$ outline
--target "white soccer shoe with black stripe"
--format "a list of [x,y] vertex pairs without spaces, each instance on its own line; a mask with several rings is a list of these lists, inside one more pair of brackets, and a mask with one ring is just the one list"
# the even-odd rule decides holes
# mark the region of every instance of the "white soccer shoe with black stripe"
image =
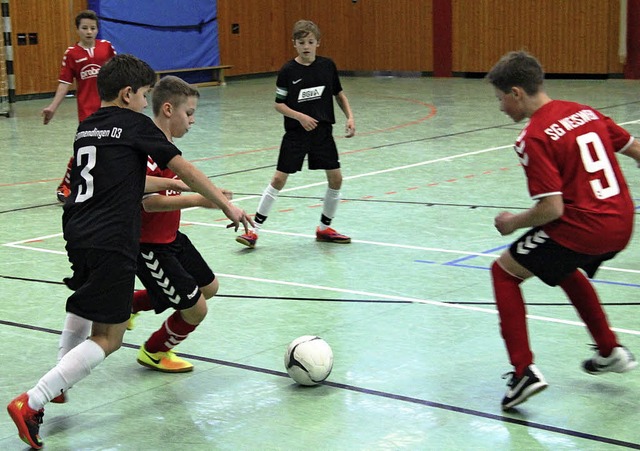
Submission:
[[541,392],[548,387],[543,375],[534,364],[528,366],[522,377],[516,377],[515,372],[506,373],[502,378],[505,378],[511,375],[511,379],[507,384],[509,387],[502,401],[502,409],[506,411],[525,401],[530,397]]
[[609,356],[605,357],[601,356],[597,351],[592,358],[584,361],[582,366],[585,371],[590,374],[596,375],[608,372],[623,373],[631,370],[637,367],[638,363],[632,353],[622,346],[619,346],[614,348]]

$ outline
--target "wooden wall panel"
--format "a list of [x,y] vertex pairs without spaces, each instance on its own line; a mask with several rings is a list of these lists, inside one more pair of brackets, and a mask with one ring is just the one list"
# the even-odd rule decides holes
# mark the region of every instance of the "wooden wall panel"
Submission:
[[608,53],[609,51],[608,70],[608,74],[622,74],[624,70],[624,66],[619,57],[619,34],[618,32],[620,24],[620,0],[608,0],[609,9],[608,38]]
[[[302,2],[295,0],[287,0],[286,7],[287,35],[290,40],[292,26],[298,19],[309,19],[317,23],[323,34],[322,42],[319,52],[333,58],[341,71],[417,71],[428,72],[433,70],[433,40],[431,30],[432,0],[361,0],[355,3],[349,0],[309,0]],[[295,53],[292,47],[288,57],[294,57]]]
[[[391,2],[383,0],[375,0],[373,4],[375,16],[372,28],[368,30],[370,36],[374,36],[374,63],[366,70],[380,70],[433,72],[433,64],[432,1],[398,0]],[[367,3],[363,1],[362,5],[364,8]]]
[[611,3],[618,0],[474,0],[453,0],[453,72],[487,72],[501,55],[511,50],[526,49],[538,57],[548,73],[608,74],[610,65],[610,35],[617,35],[617,29],[611,30],[612,23],[618,23],[611,15],[613,8]]
[[[86,8],[86,0],[50,0],[46,2],[39,0],[10,0],[9,4],[11,19],[16,95],[34,94],[48,92],[54,92],[58,84],[58,76],[63,54],[67,47],[77,41],[74,19],[78,11]],[[37,33],[39,43],[35,45],[17,45],[18,33]]]
[[[238,75],[264,73],[276,71],[284,61],[286,40],[283,34],[285,28],[284,17],[284,0],[218,0],[218,23],[221,63],[233,65],[233,69],[226,71],[225,75]],[[233,23],[239,25],[239,33],[233,35],[232,30]]]
[[[323,35],[319,53],[333,58],[341,71],[432,71],[433,59],[431,24],[432,0],[361,0],[355,3],[350,0],[308,0],[304,2],[297,0],[218,0],[218,12],[221,58],[223,63],[235,66],[229,75],[248,74],[277,71],[286,60],[295,57],[291,36],[293,24],[300,19],[308,19],[317,23]],[[240,34],[231,35],[232,23],[240,23]]]
[[[227,76],[276,72],[286,60],[296,56],[290,40],[293,23],[300,18],[307,18],[318,23],[323,33],[320,52],[334,59],[342,71],[412,71],[429,72],[433,71],[432,0],[333,0],[218,0],[219,41],[222,63],[234,65]],[[486,72],[501,55],[510,50],[526,48],[541,59],[547,72],[597,74],[623,73],[618,55],[619,0],[451,0],[453,11],[452,69],[455,73]],[[60,61],[65,48],[77,41],[73,19],[77,12],[87,7],[87,0],[9,0],[11,15],[16,86],[16,95],[51,92],[55,91]],[[17,33],[38,33],[39,44],[32,46],[16,46]],[[231,27],[236,22],[240,27],[240,34],[232,34]]]
[[358,4],[354,4],[349,0],[310,0],[302,2],[294,0],[285,0],[285,27],[282,34],[282,38],[287,40],[287,53],[281,63],[296,56],[292,40],[292,30],[295,22],[302,19],[311,20],[319,26],[322,34],[321,43],[318,54],[327,56],[333,59],[340,70],[352,70],[359,64],[355,61],[362,55],[364,44],[362,37],[364,32],[363,27],[364,21],[354,19],[361,16],[361,11]]

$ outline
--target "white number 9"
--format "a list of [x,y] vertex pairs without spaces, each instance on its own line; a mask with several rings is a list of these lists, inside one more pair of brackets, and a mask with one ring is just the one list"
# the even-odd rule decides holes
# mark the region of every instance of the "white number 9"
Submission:
[[[582,161],[585,169],[590,173],[603,172],[607,187],[603,186],[602,180],[598,179],[594,179],[590,181],[591,188],[598,199],[607,199],[620,193],[619,185],[603,144],[598,134],[594,132],[590,132],[583,135],[578,136],[576,140],[579,147]],[[594,151],[596,157],[594,160],[590,148]]]

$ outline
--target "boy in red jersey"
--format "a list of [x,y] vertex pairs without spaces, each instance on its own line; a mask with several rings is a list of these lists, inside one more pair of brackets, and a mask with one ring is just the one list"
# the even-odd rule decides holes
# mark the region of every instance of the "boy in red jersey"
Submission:
[[[59,78],[59,84],[52,102],[42,110],[43,121],[45,125],[49,123],[75,80],[78,117],[80,122],[100,108],[100,99],[96,81],[99,70],[116,52],[112,45],[109,41],[95,39],[98,32],[98,18],[95,12],[88,10],[80,12],[75,19],[75,24],[80,41],[67,49],[63,57]],[[66,172],[60,184],[56,190],[56,195],[59,201],[63,202],[70,192],[70,173],[73,160],[70,158]]]
[[[204,319],[207,313],[206,300],[215,295],[218,289],[218,279],[186,235],[179,231],[181,209],[194,207],[217,208],[215,204],[200,194],[180,195],[189,187],[179,190],[163,190],[145,195],[143,199],[142,225],[137,268],[137,275],[146,289],[134,292],[131,321],[128,328],[133,329],[133,320],[140,311],[155,310],[158,314],[169,308],[176,310],[146,342],[139,350],[137,360],[142,365],[161,372],[185,372],[193,370],[193,365],[177,356],[173,351]],[[199,93],[196,89],[177,77],[168,76],[162,78],[154,87],[152,95],[154,122],[164,133],[169,141],[184,136],[194,123]],[[182,183],[170,168],[162,169],[149,157],[147,164],[147,181],[158,185],[165,181],[173,180],[177,183]],[[230,193],[223,190],[227,197],[231,197]],[[151,183],[147,183],[147,192]]]
[[343,181],[338,152],[332,133],[332,127],[335,122],[333,102],[334,97],[346,118],[345,135],[348,139],[355,135],[355,121],[349,102],[342,88],[336,65],[331,59],[315,55],[320,43],[320,31],[316,24],[307,20],[300,20],[293,25],[293,44],[299,56],[284,64],[277,75],[275,109],[284,116],[285,133],[282,140],[275,174],[260,198],[255,217],[255,228],[248,233],[237,237],[236,241],[250,248],[255,248],[260,228],[267,218],[280,192],[284,187],[290,174],[300,171],[307,155],[309,170],[325,169],[328,184],[323,201],[323,209],[316,232],[316,241],[346,244],[351,242],[350,238],[337,232],[330,226],[340,201],[340,191]]
[[156,80],[156,73],[146,63],[131,55],[117,55],[105,64],[98,75],[98,87],[102,101],[100,109],[79,125],[74,142],[75,163],[71,175],[71,194],[65,203],[62,220],[67,253],[74,274],[64,282],[73,291],[66,303],[65,329],[69,328],[69,340],[76,339],[76,344],[69,343],[69,350],[50,371],[40,378],[36,385],[10,402],[7,409],[18,430],[20,438],[36,450],[43,447],[39,432],[44,413],[44,405],[87,377],[108,356],[119,349],[130,317],[141,228],[140,206],[145,188],[145,169],[148,155],[163,169],[169,167],[190,187],[217,205],[230,220],[235,230],[242,225],[246,231],[252,222],[243,210],[230,203],[223,193],[200,171],[181,156],[181,152],[143,112],[147,104],[146,96]]
[[517,138],[515,151],[524,169],[531,198],[536,202],[530,209],[517,214],[502,212],[496,216],[494,225],[501,235],[508,235],[520,228],[531,228],[496,259],[491,268],[495,299],[500,321],[501,333],[514,369],[502,405],[503,410],[508,410],[548,387],[544,377],[534,364],[528,338],[525,306],[519,284],[535,275],[548,285],[561,287],[586,325],[597,347],[595,355],[582,363],[583,370],[591,374],[628,371],[638,366],[634,356],[620,344],[610,327],[595,290],[584,274],[592,278],[602,262],[611,259],[626,246],[631,236],[634,219],[634,206],[626,183],[616,158],[616,152],[626,155],[640,163],[640,144],[625,130],[591,107],[571,102],[551,99],[543,89],[544,72],[538,61],[528,53],[521,51],[505,54],[486,76],[494,88],[501,110],[517,122],[529,117],[528,123]]

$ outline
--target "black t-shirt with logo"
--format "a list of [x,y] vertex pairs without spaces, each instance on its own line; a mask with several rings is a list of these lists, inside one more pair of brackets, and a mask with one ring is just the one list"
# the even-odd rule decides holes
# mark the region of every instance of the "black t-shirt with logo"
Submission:
[[167,138],[148,116],[128,109],[116,107],[106,107],[100,109],[79,125],[74,142],[74,159],[71,175],[71,193],[64,206],[63,229],[67,249],[102,249],[120,252],[133,259],[137,257],[140,233],[141,201],[144,190],[147,159],[148,154],[163,169],[174,156],[182,154]]
[[[331,59],[317,55],[315,60],[308,66],[303,65],[293,60],[287,61],[279,71],[276,83],[276,102],[285,104],[292,109],[305,114],[319,121],[331,124],[335,124],[333,97],[341,92],[342,88],[335,63]],[[290,131],[303,129],[298,121],[285,116],[284,121],[285,130]]]

